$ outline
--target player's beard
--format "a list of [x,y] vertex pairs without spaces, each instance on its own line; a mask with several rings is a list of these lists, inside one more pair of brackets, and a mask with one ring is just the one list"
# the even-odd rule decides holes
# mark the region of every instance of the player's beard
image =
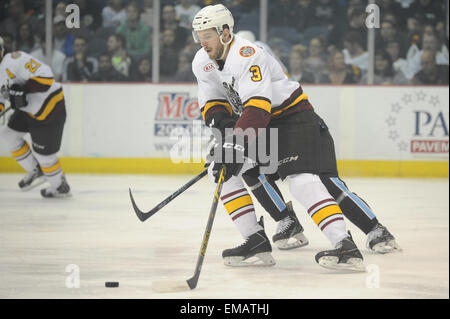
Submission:
[[218,48],[217,53],[214,58],[215,60],[219,60],[223,55],[224,49],[225,51],[225,46],[221,45]]

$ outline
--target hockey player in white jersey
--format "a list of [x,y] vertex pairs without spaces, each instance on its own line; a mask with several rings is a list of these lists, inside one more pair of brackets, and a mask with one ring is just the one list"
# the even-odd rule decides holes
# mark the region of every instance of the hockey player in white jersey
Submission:
[[[55,81],[50,67],[41,61],[22,51],[17,51],[5,54],[2,40],[0,37],[0,85],[1,89],[0,102],[0,109],[4,110],[8,100],[14,112],[9,119],[7,125],[0,127],[0,138],[12,154],[15,159],[27,172],[23,179],[19,181],[19,189],[28,190],[48,181],[51,186],[41,189],[41,195],[46,198],[70,196],[70,189],[62,169],[57,153],[60,148],[66,114],[64,98],[61,84]],[[31,147],[24,138],[26,133],[30,134],[32,143]]]
[[[333,142],[325,123],[314,111],[299,83],[288,80],[277,61],[252,43],[233,34],[233,17],[227,8],[222,5],[207,6],[199,11],[193,20],[193,37],[202,47],[195,56],[192,66],[198,82],[198,98],[203,117],[207,125],[221,130],[232,127],[236,143],[230,147],[224,145],[223,149],[232,149],[234,153],[234,161],[212,164],[209,169],[210,176],[217,178],[219,166],[225,165],[226,169],[225,183],[222,189],[221,199],[231,218],[245,240],[243,244],[235,248],[225,250],[222,255],[226,264],[232,266],[248,265],[251,257],[265,265],[273,265],[275,261],[271,255],[271,245],[264,231],[263,225],[257,221],[251,197],[246,190],[240,177],[245,170],[251,167],[242,161],[249,146],[255,140],[246,140],[236,135],[247,129],[274,128],[278,129],[278,173],[282,179],[288,179],[292,196],[301,203],[315,222],[332,244],[333,250],[319,252],[316,256],[316,261],[322,266],[335,269],[346,269],[361,270],[363,257],[347,231],[341,210],[338,204],[321,181],[320,174],[329,174],[338,177]],[[232,120],[233,112],[241,115],[235,124]]]

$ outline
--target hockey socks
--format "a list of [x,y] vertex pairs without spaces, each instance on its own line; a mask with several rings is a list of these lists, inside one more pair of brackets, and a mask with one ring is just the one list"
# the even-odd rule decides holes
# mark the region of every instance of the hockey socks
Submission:
[[367,235],[378,223],[376,216],[366,202],[357,195],[349,190],[344,182],[338,177],[321,176],[320,178],[330,194],[335,198],[341,209],[345,217],[348,219]]
[[[245,187],[241,178],[234,176],[223,184],[221,195],[222,203],[234,223],[244,239],[246,239],[251,235],[263,229],[261,225],[257,221],[252,199]],[[208,174],[211,180],[214,181],[214,177],[212,174],[212,164],[208,170]]]
[[339,206],[332,196],[328,192],[326,188],[317,175],[310,174],[306,174],[289,175],[289,185],[291,194],[304,206],[310,216],[323,233],[330,241],[333,248],[341,241],[348,236],[342,212]]

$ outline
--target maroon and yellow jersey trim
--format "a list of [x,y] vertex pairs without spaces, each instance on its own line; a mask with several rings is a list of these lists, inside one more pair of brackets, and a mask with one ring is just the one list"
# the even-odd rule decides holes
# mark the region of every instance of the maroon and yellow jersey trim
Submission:
[[244,104],[244,108],[246,108],[248,106],[252,106],[263,110],[269,113],[271,113],[271,101],[268,99],[264,97],[255,96],[247,100]]
[[293,92],[293,93],[290,97],[279,106],[277,107],[272,109],[272,116],[277,116],[281,114],[287,110],[295,105],[296,105],[302,101],[304,101],[308,100],[308,96],[305,94],[301,88],[300,88]]
[[210,100],[206,102],[206,104],[202,107],[201,111],[203,119],[204,120],[206,120],[206,116],[207,112],[211,110],[213,108],[219,108],[223,110],[226,110],[231,115],[233,114],[232,109],[230,103],[226,100]]
[[0,103],[0,112],[3,112],[5,109],[5,105],[2,103]]
[[44,102],[43,105],[39,111],[34,115],[30,113],[27,113],[29,116],[39,121],[44,121],[53,110],[58,103],[64,100],[64,96],[63,93],[62,88],[61,88],[50,94]]

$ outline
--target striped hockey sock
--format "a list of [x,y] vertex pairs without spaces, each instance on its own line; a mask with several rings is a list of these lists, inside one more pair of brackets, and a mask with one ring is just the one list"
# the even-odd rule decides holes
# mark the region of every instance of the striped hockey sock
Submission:
[[307,211],[310,216],[319,228],[330,241],[334,248],[338,242],[348,236],[342,212],[339,206],[332,196],[330,195],[318,176],[311,174],[299,174],[295,175],[289,176],[290,190],[292,194],[303,206]]
[[23,144],[19,147],[15,149],[11,152],[12,155],[15,159],[27,172],[31,172],[38,164],[38,163],[31,150],[27,142],[23,140]]

